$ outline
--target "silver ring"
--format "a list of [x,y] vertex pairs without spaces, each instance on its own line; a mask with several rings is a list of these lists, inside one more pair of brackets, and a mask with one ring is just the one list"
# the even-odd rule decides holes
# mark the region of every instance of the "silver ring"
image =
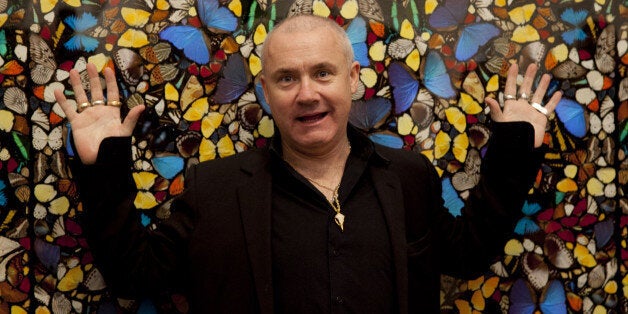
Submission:
[[95,106],[101,105],[105,105],[107,103],[103,100],[94,100],[96,101],[92,101],[92,105]]
[[540,104],[535,102],[531,103],[531,105],[534,109],[535,109],[541,113],[545,115],[549,114],[548,113],[547,109]]
[[513,100],[517,98],[513,95],[509,94],[505,94],[504,98],[507,100]]
[[528,100],[529,96],[524,92],[525,93],[521,93],[520,96],[521,99]]

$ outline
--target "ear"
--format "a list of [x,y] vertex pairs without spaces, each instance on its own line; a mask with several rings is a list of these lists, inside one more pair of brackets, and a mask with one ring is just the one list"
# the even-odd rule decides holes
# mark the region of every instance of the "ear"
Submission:
[[351,92],[352,94],[356,92],[358,87],[359,79],[360,67],[359,62],[355,61],[351,64],[349,76],[350,74]]
[[265,76],[263,71],[262,70],[260,77],[260,83],[261,83],[264,96],[270,107],[270,105],[269,98],[267,90],[268,90],[267,83]]

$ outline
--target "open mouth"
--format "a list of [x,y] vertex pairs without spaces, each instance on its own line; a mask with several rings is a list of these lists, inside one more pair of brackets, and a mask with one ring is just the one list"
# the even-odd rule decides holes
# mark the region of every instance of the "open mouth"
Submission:
[[327,114],[327,112],[323,112],[325,113],[314,114],[312,115],[307,115],[296,118],[301,122],[304,122],[309,123],[318,121],[324,118]]

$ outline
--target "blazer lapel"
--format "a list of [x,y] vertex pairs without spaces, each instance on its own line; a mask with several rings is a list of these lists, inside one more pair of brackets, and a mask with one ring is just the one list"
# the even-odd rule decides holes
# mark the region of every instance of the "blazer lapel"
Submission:
[[383,168],[375,167],[371,167],[371,173],[379,201],[380,201],[389,232],[391,243],[395,270],[399,312],[404,313],[408,313],[408,283],[407,260],[406,234],[405,227],[405,215],[402,190],[400,182],[396,174]]
[[271,247],[271,181],[272,177],[268,168],[268,154],[262,156],[264,160],[255,160],[247,161],[242,167],[242,171],[249,176],[238,189],[239,204],[248,252],[261,313],[273,313],[273,297]]

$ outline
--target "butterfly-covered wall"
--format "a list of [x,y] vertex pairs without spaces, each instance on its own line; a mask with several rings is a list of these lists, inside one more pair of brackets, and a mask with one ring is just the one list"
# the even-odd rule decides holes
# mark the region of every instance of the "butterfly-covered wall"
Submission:
[[68,99],[73,97],[68,81],[69,70],[77,69],[86,81],[86,63],[115,68],[127,107],[144,104],[149,107],[134,132],[133,177],[138,188],[135,204],[146,228],[154,228],[171,213],[167,202],[183,190],[185,168],[205,160],[229,156],[266,143],[274,131],[273,120],[257,79],[261,69],[260,50],[266,35],[282,18],[294,14],[314,14],[329,17],[346,29],[361,67],[359,87],[350,120],[377,142],[427,155],[441,174],[446,207],[455,215],[459,214],[463,200],[478,181],[478,172],[490,133],[485,95],[504,100],[501,91],[508,65],[536,63],[553,77],[550,92],[561,90],[565,93],[546,131],[544,162],[504,253],[482,277],[469,281],[442,276],[441,307],[443,313],[531,313],[536,309],[546,313],[628,313],[628,203],[626,185],[628,178],[628,2],[624,0],[294,0],[287,1],[255,0],[0,0],[0,313],[155,313],[187,313],[185,296],[176,292],[151,300],[127,300],[110,295],[83,236],[81,220],[84,210],[68,161],[75,156],[67,142],[72,132],[51,91],[63,88]]

